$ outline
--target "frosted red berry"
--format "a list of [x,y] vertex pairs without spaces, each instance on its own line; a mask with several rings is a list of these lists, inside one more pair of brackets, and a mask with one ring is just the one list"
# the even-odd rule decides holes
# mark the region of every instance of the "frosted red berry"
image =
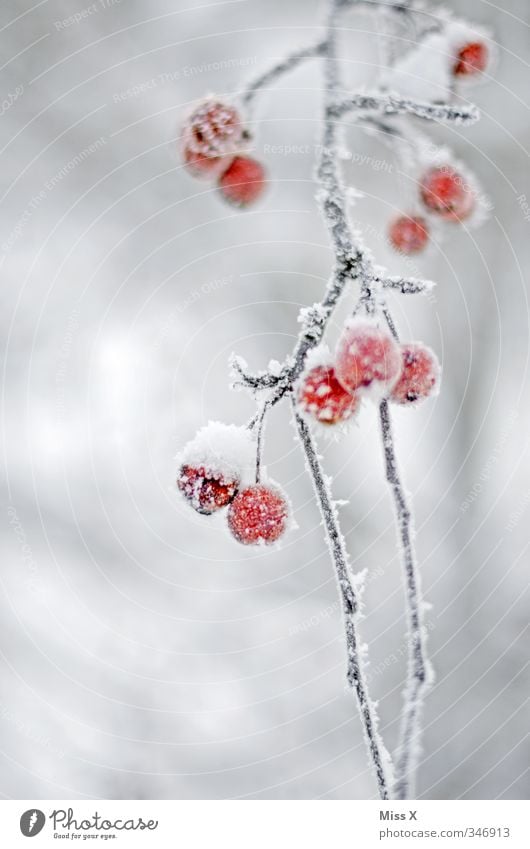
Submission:
[[453,70],[454,74],[458,76],[472,76],[484,72],[488,64],[489,52],[486,44],[482,42],[470,42],[462,47],[458,53]]
[[415,254],[423,250],[427,244],[429,239],[428,226],[424,218],[417,216],[411,216],[403,215],[395,219],[390,226],[389,234],[390,242],[395,249],[407,255]]
[[232,106],[213,99],[208,99],[197,106],[189,118],[183,130],[183,159],[187,168],[196,177],[217,177],[230,163],[243,138],[243,129],[240,117],[236,109]]
[[313,368],[302,378],[298,391],[297,399],[300,406],[303,410],[322,424],[331,425],[346,421],[356,414],[360,404],[360,399],[358,395],[346,391],[337,379],[334,367],[321,365]]
[[177,480],[177,487],[191,505],[197,512],[208,515],[229,504],[234,498],[238,490],[239,480],[226,478],[221,475],[214,475],[203,467],[196,467],[189,465],[182,465]]
[[335,365],[336,376],[344,388],[350,392],[372,390],[379,395],[384,395],[390,391],[398,379],[401,372],[402,362],[399,345],[388,332],[369,322],[356,321],[346,325],[338,342]]
[[409,343],[401,346],[402,362],[402,370],[400,378],[394,387],[390,396],[392,401],[405,405],[418,402],[432,395],[438,384],[440,369],[436,356],[431,349],[421,343]]
[[230,505],[228,513],[228,526],[235,539],[241,543],[247,545],[275,542],[286,530],[288,519],[288,505],[282,494],[275,488],[268,486],[257,484],[240,491]]
[[218,157],[234,151],[242,136],[243,129],[238,112],[233,106],[214,100],[206,100],[198,106],[191,115],[185,127],[185,137],[191,151],[206,157]]
[[220,192],[224,199],[233,205],[240,207],[246,207],[257,201],[263,193],[267,183],[265,169],[257,160],[246,156],[236,156],[227,169],[221,176],[218,184]]
[[443,218],[449,220],[463,220],[472,212],[476,198],[471,188],[460,174],[448,166],[433,168],[426,173],[421,182],[420,191],[423,202],[430,211],[439,215]]
[[215,179],[225,170],[231,159],[231,156],[217,157],[209,157],[193,151],[189,146],[185,146],[183,152],[183,157],[184,163],[188,171],[195,177]]

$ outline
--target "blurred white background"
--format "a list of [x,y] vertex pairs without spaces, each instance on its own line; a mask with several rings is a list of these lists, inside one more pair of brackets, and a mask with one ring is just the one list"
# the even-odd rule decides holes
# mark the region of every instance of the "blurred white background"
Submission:
[[[323,4],[310,0],[186,3],[181,0],[97,0],[92,7],[79,0],[5,0],[0,11],[3,110],[0,119],[3,403],[2,418],[4,465],[0,631],[0,794],[15,798],[359,798],[375,796],[355,707],[345,685],[342,625],[332,570],[311,489],[286,408],[276,408],[267,428],[266,463],[293,500],[298,524],[280,551],[246,550],[227,537],[222,521],[196,516],[174,491],[175,452],[208,418],[243,424],[254,410],[248,397],[228,391],[228,357],[235,349],[256,369],[292,349],[299,306],[319,299],[333,260],[314,199],[313,158],[320,128],[321,82],[317,61],[291,74],[260,102],[255,153],[268,167],[272,184],[264,201],[244,214],[223,205],[212,188],[184,174],[174,148],[181,114],[206,92],[231,93],[281,53],[318,36]],[[417,410],[395,412],[399,456],[416,509],[418,551],[429,612],[430,650],[438,679],[427,705],[418,794],[426,798],[523,798],[528,795],[525,642],[530,504],[527,280],[530,222],[520,197],[528,187],[530,9],[526,0],[450,2],[456,12],[492,27],[499,45],[499,68],[471,94],[482,110],[482,121],[468,130],[434,128],[478,174],[496,209],[479,231],[456,227],[414,264],[416,273],[438,281],[433,299],[397,298],[392,307],[404,337],[426,340],[444,361],[442,395]],[[338,441],[319,440],[336,497],[350,501],[341,514],[354,567],[369,569],[362,637],[370,646],[369,678],[389,747],[396,741],[404,668],[403,602],[389,493],[384,482],[376,409],[366,407],[354,431]],[[367,193],[352,211],[377,259],[395,272],[411,270],[385,243],[386,224],[408,191],[387,146],[351,127],[346,142],[355,155],[345,166],[346,181]],[[373,79],[382,45],[371,11],[347,16],[342,49],[353,88]],[[84,8],[87,16],[66,26],[64,20]],[[276,146],[295,145],[295,153],[274,152]]]

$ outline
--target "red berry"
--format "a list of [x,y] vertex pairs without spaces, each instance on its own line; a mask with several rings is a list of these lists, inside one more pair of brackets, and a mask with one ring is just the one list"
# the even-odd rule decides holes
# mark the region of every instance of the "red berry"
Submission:
[[430,169],[424,177],[421,183],[420,190],[422,199],[426,207],[433,212],[448,220],[461,220],[469,216],[473,209],[475,200],[473,191],[460,174],[448,166],[443,166]]
[[204,467],[195,467],[188,465],[182,465],[176,486],[197,512],[208,515],[229,504],[235,497],[240,481],[236,479],[230,480],[220,475],[209,474]]
[[269,544],[275,542],[285,531],[288,518],[288,505],[281,493],[276,489],[258,484],[241,491],[231,503],[228,513],[228,523],[230,531],[237,541],[246,545],[265,543]]
[[333,367],[320,365],[313,368],[303,377],[298,392],[298,402],[304,411],[312,416],[323,424],[331,425],[348,420],[357,412],[360,401],[359,396],[346,391],[338,381]]
[[367,321],[353,321],[346,326],[339,340],[337,349],[335,371],[338,379],[344,388],[350,392],[369,389],[380,395],[386,394],[398,380],[402,365],[400,349],[393,337],[386,331]]
[[207,157],[217,157],[233,152],[241,139],[243,130],[238,112],[234,107],[218,101],[208,99],[199,105],[191,115],[185,128],[185,135],[189,146],[192,151]]
[[482,42],[470,42],[462,47],[458,53],[457,57],[453,70],[454,75],[469,76],[484,72],[487,66],[489,56],[487,46]]
[[390,397],[392,401],[405,405],[423,400],[432,394],[438,382],[440,370],[439,364],[435,354],[427,347],[421,343],[409,343],[401,346],[403,369],[400,377],[393,389]]
[[189,146],[185,146],[183,150],[183,158],[187,169],[194,177],[202,178],[200,177],[215,179],[225,170],[232,157],[228,156],[224,157],[208,157],[193,151]]
[[392,245],[396,250],[406,254],[414,254],[419,252],[425,248],[429,238],[427,224],[424,218],[417,216],[410,216],[404,215],[397,218],[392,222],[389,233],[389,237]]
[[236,156],[219,180],[219,189],[224,199],[237,207],[245,207],[257,201],[262,194],[266,186],[265,168],[258,161],[246,156]]

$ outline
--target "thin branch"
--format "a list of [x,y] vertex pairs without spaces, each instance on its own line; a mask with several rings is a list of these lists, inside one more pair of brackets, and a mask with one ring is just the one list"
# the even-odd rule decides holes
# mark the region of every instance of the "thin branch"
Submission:
[[323,55],[326,45],[325,41],[321,40],[313,44],[304,47],[290,54],[286,57],[275,64],[261,75],[250,82],[245,89],[242,96],[242,101],[244,105],[249,106],[259,91],[270,86],[278,80],[281,76],[297,67],[307,59]]
[[389,799],[392,780],[390,773],[390,760],[377,729],[377,719],[374,708],[369,696],[363,671],[356,628],[356,615],[360,609],[355,589],[350,576],[350,567],[343,537],[339,528],[336,512],[327,482],[323,472],[312,435],[303,418],[297,413],[295,407],[295,420],[298,432],[303,448],[326,531],[331,557],[335,567],[344,618],[347,654],[347,681],[355,692],[365,736],[372,763],[376,774],[380,799]]
[[474,105],[462,107],[458,107],[451,104],[441,104],[419,103],[408,98],[402,98],[393,94],[385,95],[370,95],[358,94],[336,103],[332,106],[332,114],[334,118],[339,118],[353,111],[374,111],[384,115],[410,114],[425,120],[466,125],[474,123],[479,119],[480,113]]
[[398,276],[393,276],[380,279],[383,288],[395,290],[403,294],[422,294],[431,291],[435,284],[433,281],[419,279],[412,277],[410,278]]
[[386,478],[392,489],[404,572],[408,633],[408,677],[396,762],[396,782],[393,789],[397,799],[409,799],[414,793],[413,783],[420,743],[420,726],[424,697],[429,684],[428,664],[426,658],[426,633],[423,623],[423,611],[420,602],[420,583],[412,540],[412,520],[411,513],[397,467],[390,415],[387,400],[383,400],[380,405],[380,421],[386,468]]
[[263,404],[260,412],[258,415],[256,423],[256,463],[255,480],[256,484],[260,484],[261,474],[262,459],[263,449],[263,434],[266,414],[271,404],[271,400],[266,400]]

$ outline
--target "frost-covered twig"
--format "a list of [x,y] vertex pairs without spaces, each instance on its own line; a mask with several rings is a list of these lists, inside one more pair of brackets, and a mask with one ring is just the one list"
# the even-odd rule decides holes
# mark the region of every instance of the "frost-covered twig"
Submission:
[[314,441],[308,426],[294,408],[295,421],[313,483],[315,492],[325,527],[331,556],[336,570],[337,579],[344,617],[347,654],[347,677],[349,685],[354,689],[371,760],[376,774],[380,799],[389,799],[392,782],[390,759],[377,729],[378,722],[374,706],[369,696],[363,670],[355,619],[359,609],[358,599],[350,574],[350,567],[343,537],[339,527],[336,512],[325,476],[324,476]]
[[272,85],[279,78],[286,73],[294,69],[307,59],[319,56],[323,54],[325,47],[325,41],[321,40],[317,42],[304,47],[290,54],[275,64],[249,83],[246,87],[242,95],[242,101],[245,106],[249,107],[259,91]]
[[420,724],[424,695],[429,683],[428,666],[425,649],[426,632],[423,623],[419,578],[412,540],[412,516],[398,471],[388,403],[386,399],[380,403],[380,418],[386,469],[386,477],[393,494],[401,552],[405,576],[406,607],[408,624],[408,678],[396,762],[396,780],[394,791],[398,799],[410,798],[413,791],[414,773],[418,755],[420,740]]
[[[457,106],[450,103],[427,103],[387,92],[388,85],[373,93],[343,97],[336,43],[339,26],[338,14],[355,6],[370,5],[401,13],[390,17],[410,25],[422,7],[413,0],[328,0],[328,20],[324,39],[294,52],[275,64],[248,85],[241,96],[244,104],[249,108],[259,92],[310,57],[323,57],[324,84],[323,134],[317,166],[318,201],[334,252],[334,267],[321,301],[301,310],[299,318],[301,328],[292,353],[282,363],[272,362],[266,370],[253,374],[239,356],[232,359],[236,387],[246,388],[255,398],[263,392],[258,411],[247,425],[255,440],[257,485],[260,481],[263,433],[266,414],[284,397],[292,398],[296,427],[305,454],[325,526],[345,618],[348,681],[355,691],[364,731],[381,798],[406,798],[411,795],[420,739],[420,725],[423,699],[429,682],[421,592],[412,541],[412,515],[398,470],[388,400],[381,401],[379,411],[387,478],[394,501],[404,579],[407,614],[409,657],[396,769],[396,782],[392,784],[392,765],[377,731],[377,718],[364,681],[355,617],[358,612],[358,588],[352,577],[338,518],[309,427],[298,411],[295,398],[301,385],[297,382],[308,366],[308,354],[322,342],[331,318],[348,284],[355,282],[359,287],[354,315],[363,310],[369,316],[386,322],[394,339],[399,342],[398,331],[386,303],[387,290],[406,295],[427,292],[433,284],[412,277],[390,276],[375,266],[348,221],[346,194],[340,174],[338,144],[342,117],[353,113],[359,125],[378,128],[396,145],[405,163],[405,148],[417,167],[425,165],[424,158],[441,163],[440,152],[445,158],[442,164],[447,168],[449,155],[406,126],[410,116],[432,121],[471,124],[480,116],[474,106]],[[426,23],[413,25],[418,42],[444,25]],[[261,507],[278,509],[278,495],[270,490]],[[232,531],[240,541],[248,542],[238,526],[234,519]],[[433,209],[428,190],[421,197],[427,212]],[[342,387],[355,396],[358,385]],[[276,529],[285,518],[283,513],[276,516]],[[403,360],[401,378],[410,364]],[[388,386],[386,391],[394,393],[397,386]],[[434,208],[439,215],[448,210]],[[405,345],[398,354],[405,356]],[[237,495],[230,509],[239,501]],[[448,204],[449,211],[458,213]]]
[[404,98],[394,95],[370,95],[358,94],[334,104],[331,109],[333,117],[339,118],[353,111],[368,112],[374,111],[384,115],[410,114],[422,119],[427,120],[468,125],[476,122],[480,116],[478,109],[473,105],[460,107],[449,104],[441,104],[419,103],[409,98]]
[[431,291],[434,285],[433,281],[423,280],[416,278],[410,278],[398,276],[386,277],[381,279],[381,283],[384,288],[396,290],[402,294],[419,294]]

